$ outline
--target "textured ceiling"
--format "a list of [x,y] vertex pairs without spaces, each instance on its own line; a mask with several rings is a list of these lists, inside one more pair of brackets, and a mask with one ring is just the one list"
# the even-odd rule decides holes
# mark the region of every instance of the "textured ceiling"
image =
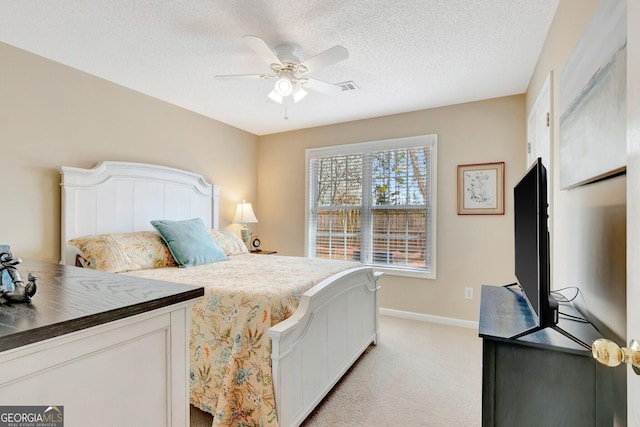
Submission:
[[[28,51],[259,135],[516,94],[525,92],[559,0],[293,0],[287,1],[263,0],[56,0],[3,0],[0,4],[0,41]],[[266,100],[274,81],[253,80],[227,81],[213,79],[218,74],[268,73],[270,68],[241,38],[248,34],[261,37],[272,47],[282,43],[292,44],[298,57],[303,60],[338,44],[349,50],[349,59],[315,72],[309,76],[331,83],[353,81],[359,89],[329,96],[311,92],[299,103],[289,105],[286,120],[284,106]]]

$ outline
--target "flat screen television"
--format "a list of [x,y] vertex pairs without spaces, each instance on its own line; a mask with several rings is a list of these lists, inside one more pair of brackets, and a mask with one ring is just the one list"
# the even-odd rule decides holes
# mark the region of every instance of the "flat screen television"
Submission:
[[517,280],[529,305],[537,317],[537,324],[534,329],[539,329],[556,325],[558,321],[558,303],[551,294],[550,277],[550,260],[548,218],[547,183],[547,172],[539,157],[534,164],[530,167],[514,188],[515,257],[515,273]]

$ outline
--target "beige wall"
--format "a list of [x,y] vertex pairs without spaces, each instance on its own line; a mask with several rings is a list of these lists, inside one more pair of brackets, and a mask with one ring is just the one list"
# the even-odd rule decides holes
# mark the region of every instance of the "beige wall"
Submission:
[[221,123],[4,44],[0,43],[0,151],[3,183],[0,187],[0,243],[11,244],[13,252],[20,257],[56,262],[59,258],[60,193],[58,168],[62,165],[89,167],[102,160],[132,161],[158,164],[191,170],[222,186],[221,224],[225,226],[232,220],[235,204],[244,197],[251,199],[256,197],[257,137]]
[[[264,247],[288,255],[304,255],[305,211],[305,148],[354,143],[434,133],[438,135],[438,212],[437,280],[417,279],[394,276],[386,276],[382,282],[381,307],[478,322],[480,286],[484,284],[503,284],[514,280],[512,197],[512,189],[525,167],[525,142],[526,128],[524,95],[507,97],[315,128],[260,137],[258,146],[259,160],[258,189],[259,199],[257,215],[260,221],[259,232]],[[460,164],[490,162],[504,161],[506,165],[506,214],[502,216],[458,216],[456,212],[456,166]],[[474,300],[464,300],[464,287],[474,287]]]
[[[552,278],[553,288],[558,289],[568,286],[578,286],[589,310],[602,322],[601,328],[610,338],[618,338],[620,343],[624,343],[626,338],[626,266],[627,208],[626,203],[627,177],[623,176],[569,190],[560,190],[558,161],[559,151],[559,113],[554,113],[552,123],[552,167],[553,171],[552,226]],[[548,72],[553,71],[553,107],[555,112],[559,112],[560,73],[601,0],[561,0],[527,92],[527,112],[531,108]],[[624,367],[613,371],[615,379],[615,425],[626,426],[626,386]]]
[[[557,289],[568,286],[579,286],[591,311],[620,337],[626,336],[625,288],[626,260],[626,177],[620,177],[568,190],[560,190],[558,162],[559,150],[559,113],[552,114],[552,147],[553,191],[552,209],[553,227],[553,248],[552,276],[553,287]],[[561,0],[527,93],[527,105],[530,109],[546,76],[553,70],[553,111],[558,111],[561,88],[559,81],[561,71],[601,0]]]

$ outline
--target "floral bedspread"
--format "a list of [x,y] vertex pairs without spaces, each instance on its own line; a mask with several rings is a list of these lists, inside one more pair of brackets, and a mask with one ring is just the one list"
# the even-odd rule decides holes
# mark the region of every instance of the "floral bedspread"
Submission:
[[126,272],[138,277],[205,286],[205,296],[192,307],[192,320],[190,340],[190,366],[191,404],[215,416],[213,426],[277,426],[275,402],[270,363],[271,343],[266,330],[290,316],[297,308],[302,294],[316,283],[340,271],[362,265],[354,262],[294,257],[246,254],[233,256],[227,261],[187,268],[172,267]]

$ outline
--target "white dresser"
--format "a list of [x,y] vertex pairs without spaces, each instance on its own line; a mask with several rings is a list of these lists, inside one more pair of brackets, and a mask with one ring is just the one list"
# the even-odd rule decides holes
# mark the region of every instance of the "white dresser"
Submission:
[[38,276],[38,290],[31,304],[0,305],[0,406],[62,406],[65,427],[98,426],[189,426],[188,346],[190,322],[190,308],[203,294],[203,288],[172,283],[153,281],[60,265],[25,260],[19,267],[22,278],[31,272]]

